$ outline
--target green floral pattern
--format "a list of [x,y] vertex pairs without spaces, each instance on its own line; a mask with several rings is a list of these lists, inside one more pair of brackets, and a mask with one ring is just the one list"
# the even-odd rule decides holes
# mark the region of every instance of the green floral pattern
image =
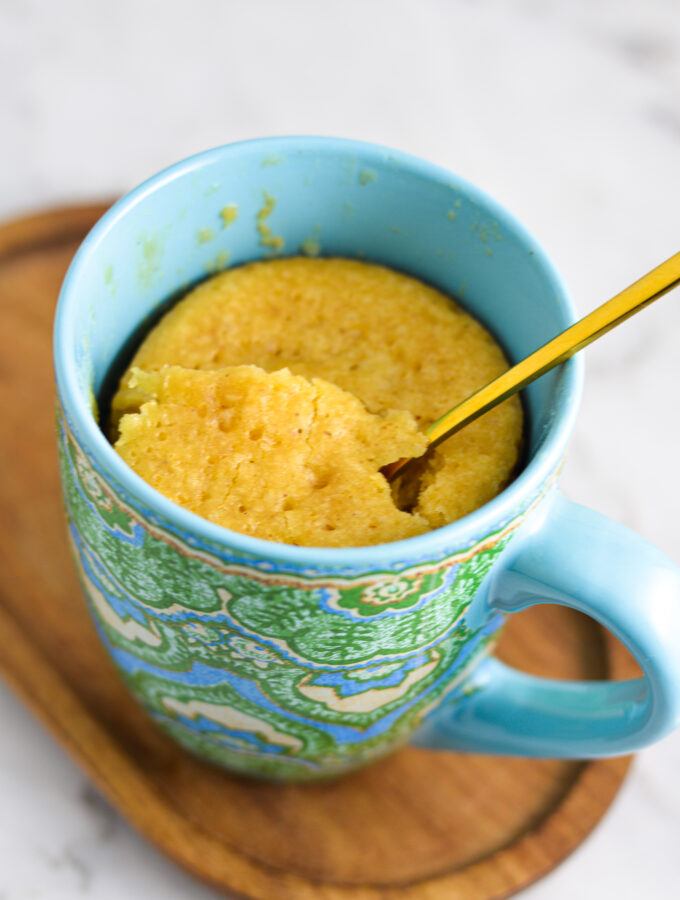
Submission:
[[80,579],[101,638],[129,687],[162,728],[195,754],[235,770],[272,779],[310,779],[337,774],[376,758],[405,740],[445,694],[464,693],[464,674],[496,640],[500,618],[471,629],[465,618],[466,610],[495,559],[505,549],[521,516],[471,547],[442,559],[419,562],[398,572],[307,573],[204,546],[131,503],[91,464],[61,415],[59,419],[60,463],[69,530]]

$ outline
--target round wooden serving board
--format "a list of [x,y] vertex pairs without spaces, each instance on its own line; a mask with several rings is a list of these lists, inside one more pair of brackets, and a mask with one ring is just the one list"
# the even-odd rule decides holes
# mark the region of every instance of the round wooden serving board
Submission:
[[[260,900],[487,900],[509,896],[548,872],[580,843],[602,816],[625,778],[629,758],[584,763],[436,753],[407,748],[365,770],[327,785],[275,786],[235,777],[192,759],[159,732],[123,688],[91,625],[69,556],[59,495],[54,432],[54,395],[51,358],[51,325],[60,282],[78,243],[106,207],[92,206],[58,210],[0,226],[0,535],[0,672],[118,809],[148,839],[180,865],[228,893]],[[545,606],[512,618],[498,652],[504,660],[537,674],[590,679],[629,677],[637,672],[626,651],[594,623],[565,608]]]

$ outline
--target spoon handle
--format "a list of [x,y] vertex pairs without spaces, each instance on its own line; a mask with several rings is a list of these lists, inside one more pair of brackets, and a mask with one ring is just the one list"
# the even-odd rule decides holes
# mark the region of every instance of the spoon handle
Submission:
[[[426,430],[430,449],[445,440],[466,425],[520,390],[619,324],[645,307],[680,283],[680,252],[674,255],[534,352],[442,416]],[[383,474],[391,482],[411,460],[403,459],[383,468]]]

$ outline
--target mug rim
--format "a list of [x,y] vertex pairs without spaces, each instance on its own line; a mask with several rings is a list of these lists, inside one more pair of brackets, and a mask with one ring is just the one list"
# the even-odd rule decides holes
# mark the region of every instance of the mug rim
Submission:
[[531,249],[533,261],[548,278],[556,302],[570,324],[577,319],[575,309],[564,282],[545,251],[529,230],[498,202],[464,178],[442,167],[413,155],[378,144],[337,137],[294,135],[251,139],[223,145],[194,154],[158,172],[121,197],[93,226],[74,256],[62,284],[55,313],[53,345],[57,389],[67,418],[74,425],[76,436],[100,469],[134,501],[159,518],[212,546],[297,567],[387,567],[465,548],[520,513],[523,503],[535,496],[560,464],[577,415],[583,383],[584,363],[581,353],[562,364],[564,386],[556,397],[553,416],[539,447],[516,478],[496,497],[462,518],[423,534],[389,543],[344,548],[289,545],[246,535],[212,522],[174,503],[149,485],[125,463],[105,437],[80,386],[75,356],[64,351],[72,343],[68,337],[77,326],[75,303],[80,273],[111,228],[132,208],[171,181],[218,159],[264,144],[272,153],[288,153],[303,149],[360,154],[370,162],[384,163],[385,159],[430,181],[444,182],[465,193]]

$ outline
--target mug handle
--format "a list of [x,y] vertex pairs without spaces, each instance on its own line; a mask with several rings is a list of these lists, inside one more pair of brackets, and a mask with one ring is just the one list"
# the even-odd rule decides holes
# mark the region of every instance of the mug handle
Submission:
[[463,696],[441,704],[411,740],[415,745],[428,748],[534,757],[569,758],[593,758],[631,753],[661,738],[680,724],[680,570],[657,548],[633,532],[602,515],[567,500],[557,490],[545,501],[546,515],[524,537],[513,557],[510,544],[507,564],[491,574],[489,606],[503,613],[512,613],[541,602],[569,606],[601,622],[633,653],[645,677],[619,682],[577,682],[534,677],[510,667],[491,657],[479,664],[465,683]]

